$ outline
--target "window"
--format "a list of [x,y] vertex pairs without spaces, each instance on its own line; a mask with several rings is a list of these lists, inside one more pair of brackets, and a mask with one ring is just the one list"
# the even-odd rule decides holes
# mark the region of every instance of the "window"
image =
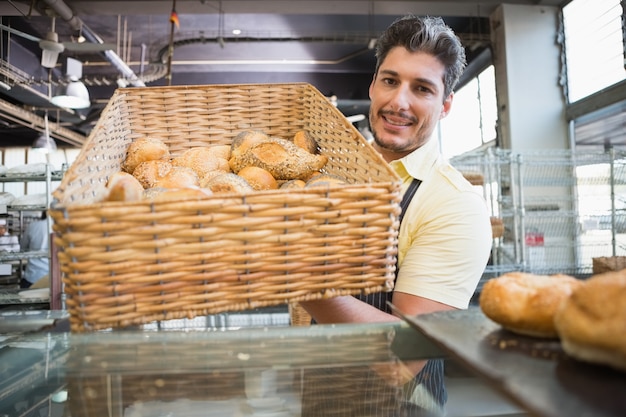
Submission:
[[567,76],[568,98],[570,102],[574,102],[626,78],[624,47],[623,11],[620,0],[574,0],[563,8],[563,19]]
[[477,148],[486,143],[495,140],[496,136],[497,109],[495,85],[495,73],[494,66],[490,66],[455,93],[451,113],[440,122],[440,140],[442,153],[449,158]]

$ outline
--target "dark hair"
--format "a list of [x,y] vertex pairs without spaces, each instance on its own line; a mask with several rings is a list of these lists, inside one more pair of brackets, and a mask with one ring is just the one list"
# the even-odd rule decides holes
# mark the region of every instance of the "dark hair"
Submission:
[[460,40],[449,26],[448,27],[440,17],[420,17],[412,15],[408,15],[395,20],[382,34],[377,40],[376,49],[376,74],[391,49],[397,46],[401,46],[412,52],[420,51],[433,55],[445,66],[444,83],[444,99],[452,92],[458,81],[466,65],[465,51]]

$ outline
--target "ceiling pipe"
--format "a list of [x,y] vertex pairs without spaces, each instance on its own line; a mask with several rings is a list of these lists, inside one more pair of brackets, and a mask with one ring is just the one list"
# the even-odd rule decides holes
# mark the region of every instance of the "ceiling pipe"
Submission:
[[[45,119],[33,113],[13,104],[1,99],[0,100],[0,113],[6,118],[25,127],[31,128],[35,130],[45,130]],[[86,136],[77,133],[69,129],[60,126],[56,123],[49,127],[50,135],[71,145],[81,147],[86,142]]]
[[[76,31],[81,31],[82,35],[88,40],[93,43],[104,44],[103,40],[96,34],[77,16],[73,12],[68,5],[61,0],[43,0],[49,6],[65,21]],[[107,50],[102,53],[108,61],[115,67],[132,86],[139,87],[145,87],[145,83],[139,79],[130,67],[112,50]]]

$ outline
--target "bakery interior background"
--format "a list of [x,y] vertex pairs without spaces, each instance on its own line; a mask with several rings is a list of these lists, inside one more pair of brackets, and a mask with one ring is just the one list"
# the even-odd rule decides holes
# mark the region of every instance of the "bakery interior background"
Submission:
[[[67,164],[74,156],[72,148],[80,147],[96,122],[113,91],[120,86],[219,84],[296,82],[310,82],[326,95],[336,97],[339,110],[357,119],[368,112],[367,90],[375,63],[373,46],[375,38],[391,21],[405,13],[440,15],[458,33],[467,49],[468,67],[459,85],[452,114],[442,121],[438,132],[443,152],[448,157],[496,143],[497,109],[494,71],[491,61],[489,14],[501,3],[496,1],[476,2],[467,0],[438,2],[406,1],[220,1],[159,1],[9,0],[0,4],[2,30],[0,88],[0,139],[3,146],[30,146],[43,129],[42,117],[47,110],[53,135],[60,147],[70,147]],[[542,6],[564,6],[565,17],[570,23],[569,38],[580,31],[578,26],[598,24],[610,35],[600,40],[587,36],[576,37],[578,58],[567,57],[576,71],[577,87],[568,89],[583,96],[624,79],[623,48],[619,0],[598,1],[541,1]],[[72,58],[81,64],[81,81],[87,86],[90,97],[89,108],[74,110],[56,107],[49,100],[53,90],[67,83],[66,72]],[[41,65],[42,47],[38,39],[44,39],[53,31],[65,47],[51,70]],[[592,51],[601,58],[607,71],[600,73],[589,56]],[[367,137],[367,119],[355,123]],[[596,19],[593,11],[611,11]],[[172,11],[176,12],[178,25],[172,24]],[[537,1],[519,1],[515,3],[536,5]],[[170,43],[175,47],[169,63]],[[604,56],[613,56],[611,63]]]

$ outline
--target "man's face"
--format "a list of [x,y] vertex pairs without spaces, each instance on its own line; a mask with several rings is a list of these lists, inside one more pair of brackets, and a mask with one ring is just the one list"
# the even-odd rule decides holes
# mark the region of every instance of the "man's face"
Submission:
[[451,107],[453,93],[444,99],[444,87],[443,80],[445,69],[444,65],[432,55],[421,52],[411,52],[403,47],[394,47],[389,53],[381,65],[370,86],[369,93],[371,101],[370,112],[370,124],[375,140],[375,146],[387,161],[399,159],[425,144],[429,139],[439,119],[447,115]]

